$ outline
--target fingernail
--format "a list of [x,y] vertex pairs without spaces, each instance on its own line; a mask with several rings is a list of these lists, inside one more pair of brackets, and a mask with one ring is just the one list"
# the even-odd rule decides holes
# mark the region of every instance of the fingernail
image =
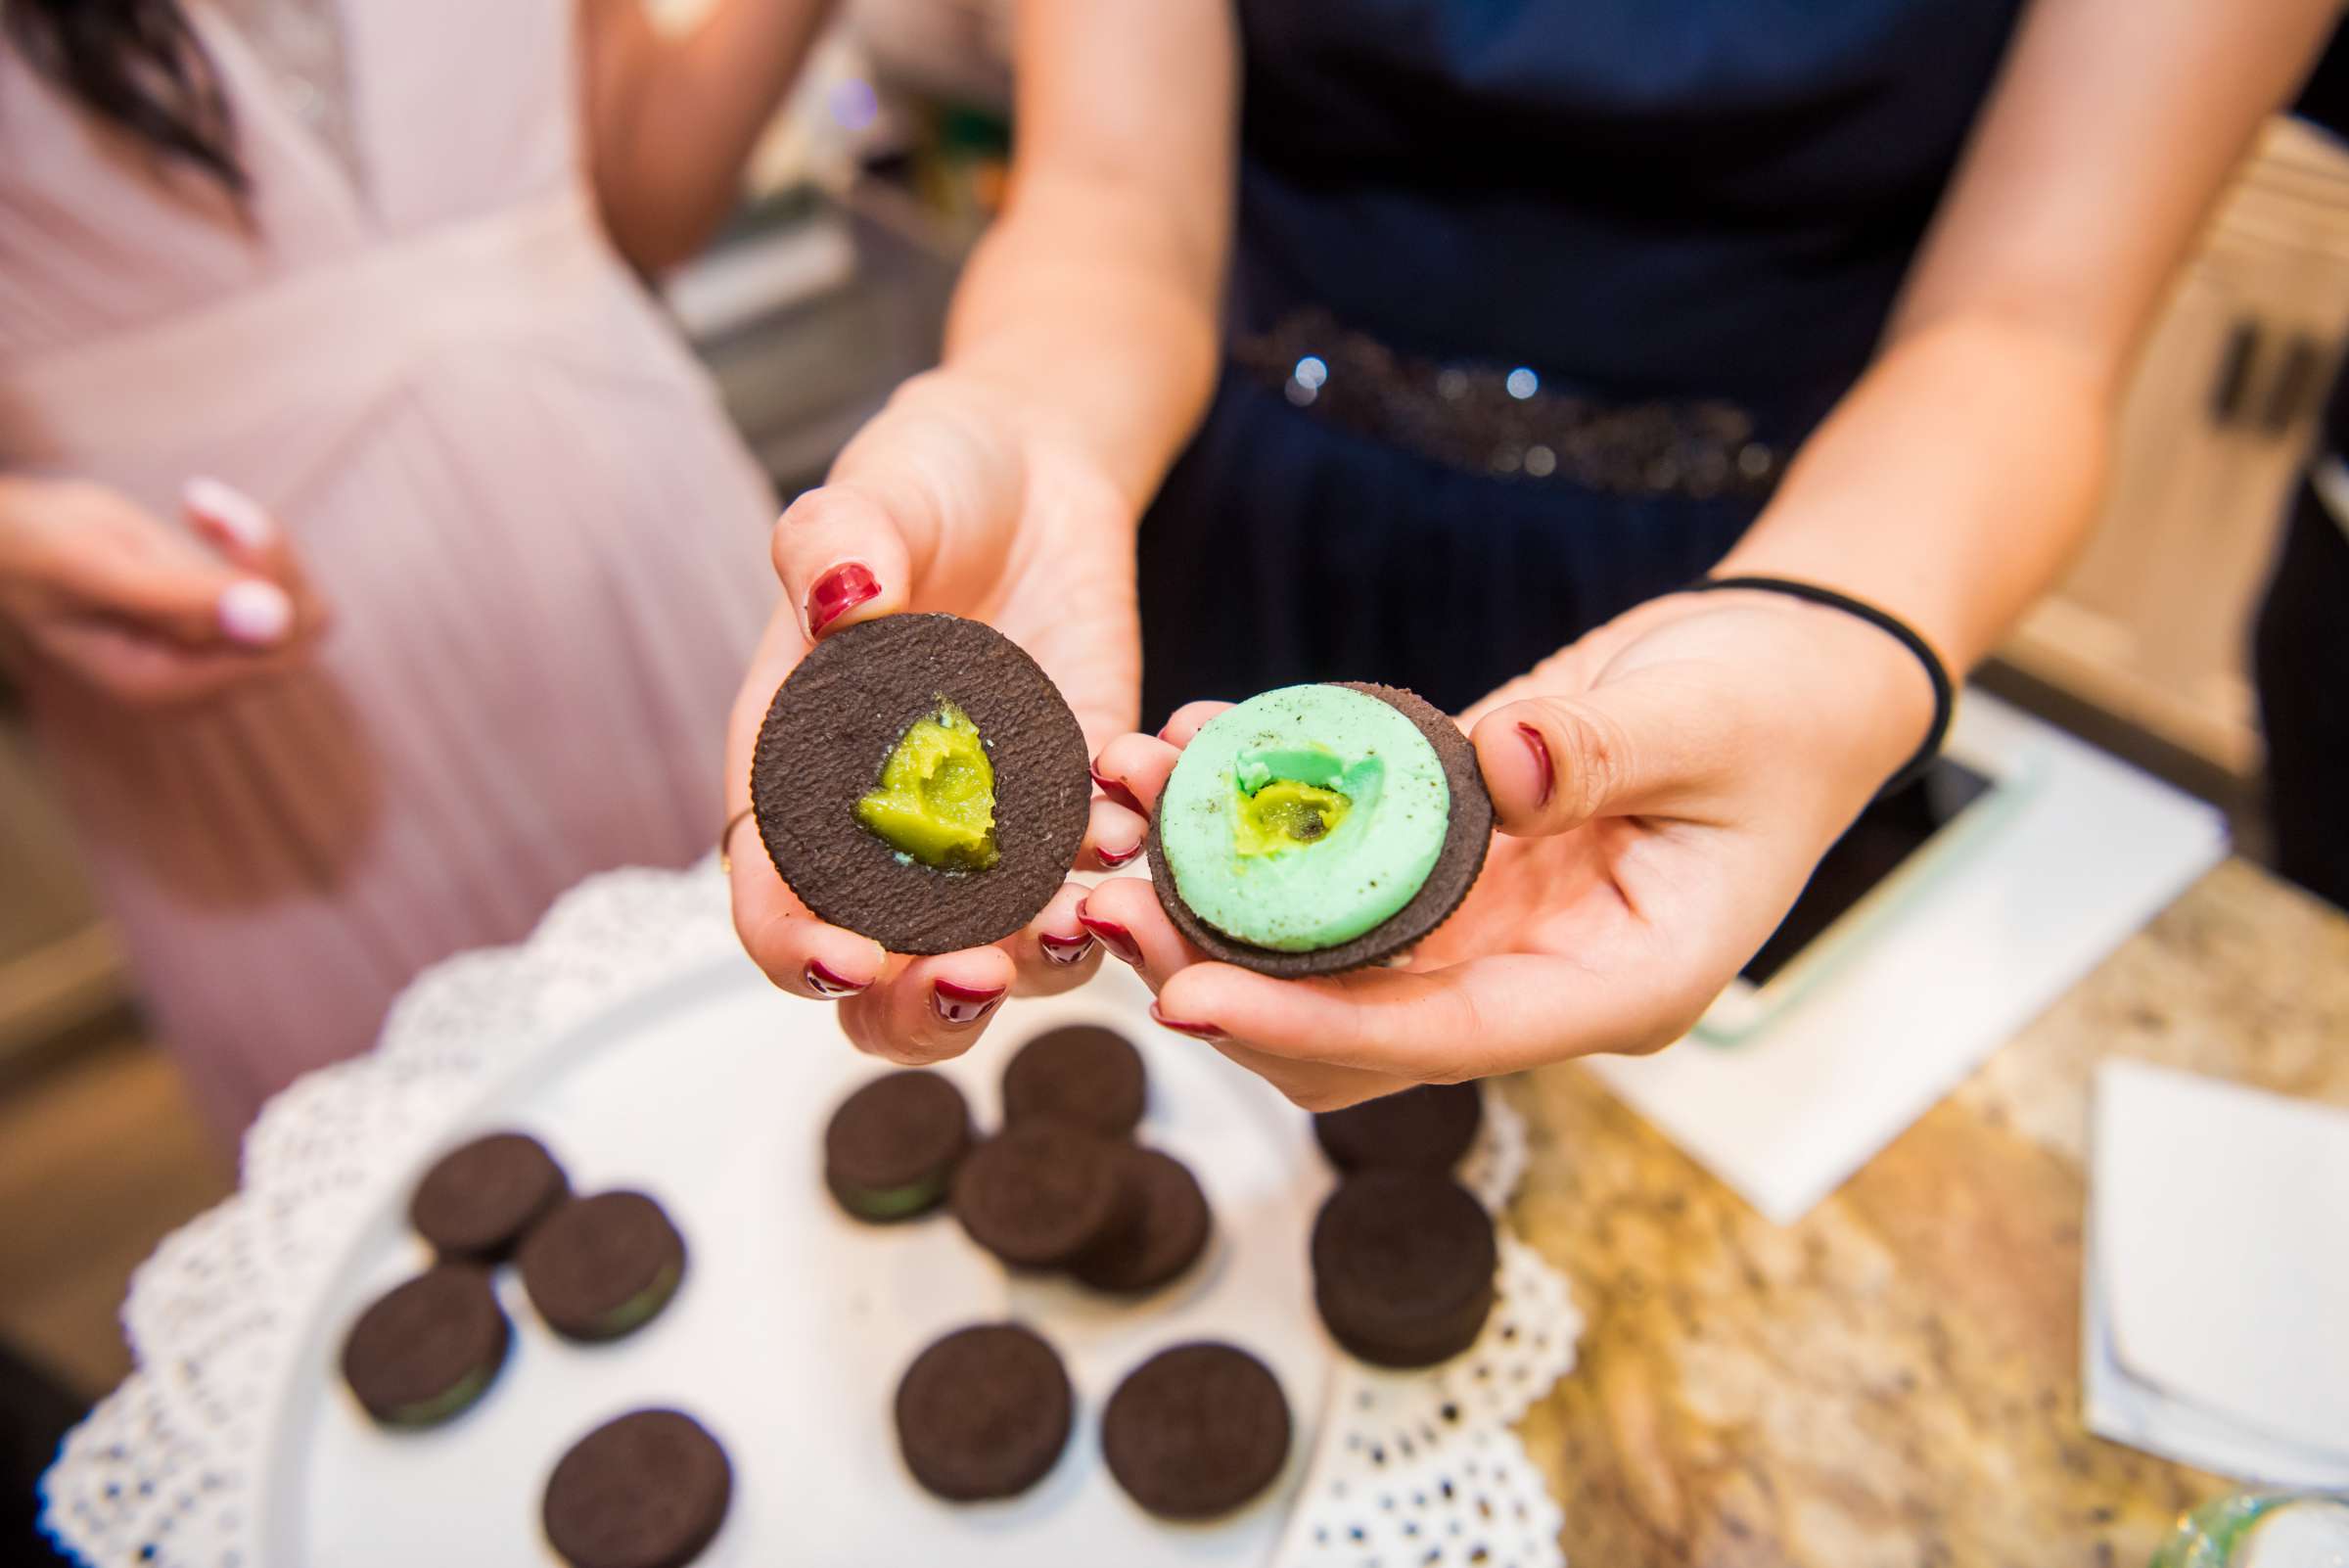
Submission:
[[234,641],[256,647],[274,646],[284,638],[294,622],[294,608],[290,597],[275,584],[256,578],[241,579],[223,590],[217,602],[217,619],[224,633]]
[[942,980],[934,983],[931,997],[934,1010],[942,1022],[952,1027],[968,1027],[985,1017],[1005,995],[1005,988],[978,990]]
[[1541,732],[1532,725],[1521,722],[1516,726],[1532,753],[1540,772],[1541,782],[1536,807],[1545,807],[1551,797],[1554,785],[1554,771],[1546,743]]
[[263,550],[276,542],[277,529],[263,508],[250,496],[219,480],[208,477],[195,477],[183,485],[182,500],[188,509],[205,517],[248,550]]
[[1163,1027],[1200,1039],[1214,1041],[1228,1038],[1225,1032],[1211,1024],[1183,1022],[1165,1016],[1155,999],[1150,1005],[1149,1012],[1154,1021]]
[[1143,962],[1140,950],[1130,932],[1121,925],[1091,916],[1082,901],[1078,913],[1083,927],[1109,950],[1128,965],[1139,968]]
[[1114,852],[1104,849],[1096,849],[1096,856],[1104,866],[1114,869],[1122,866],[1129,862],[1142,853],[1143,845],[1138,844],[1122,852]]
[[1123,784],[1105,777],[1097,770],[1091,770],[1091,778],[1096,787],[1109,799],[1117,804],[1145,816],[1149,814],[1135,796]]
[[818,578],[808,592],[806,609],[808,633],[812,638],[843,615],[878,596],[881,588],[872,573],[861,564],[852,562],[833,568]]
[[818,961],[812,960],[806,965],[803,974],[804,983],[818,995],[827,998],[838,998],[855,994],[867,989],[871,982],[852,982],[839,975]]
[[1088,931],[1072,938],[1042,935],[1038,939],[1038,945],[1047,959],[1058,965],[1072,966],[1081,962],[1094,945],[1094,940]]

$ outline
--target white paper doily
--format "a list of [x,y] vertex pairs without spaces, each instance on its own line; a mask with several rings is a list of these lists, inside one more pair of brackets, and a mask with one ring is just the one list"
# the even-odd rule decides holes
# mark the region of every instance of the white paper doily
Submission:
[[[737,955],[721,880],[709,862],[690,872],[621,871],[591,880],[561,899],[527,945],[456,957],[422,976],[393,1008],[377,1051],[303,1079],[273,1100],[246,1138],[240,1193],[172,1235],[137,1272],[122,1316],[138,1369],[71,1434],[43,1484],[46,1527],[65,1548],[103,1568],[297,1568],[269,1549],[293,1476],[282,1425],[320,1400],[358,1241],[426,1158],[583,1028],[639,1003],[680,975]],[[1320,1419],[1300,1418],[1300,1432],[1318,1432],[1270,1562],[1282,1568],[1400,1568],[1405,1564],[1558,1568],[1560,1514],[1509,1426],[1572,1365],[1582,1325],[1561,1276],[1503,1228],[1500,1303],[1478,1345],[1458,1360],[1417,1375],[1377,1371],[1331,1352]],[[1488,1085],[1485,1129],[1461,1177],[1493,1209],[1504,1204],[1525,1167],[1524,1124]],[[722,1536],[711,1568],[736,1555]],[[1028,1560],[1055,1563],[1047,1545]]]

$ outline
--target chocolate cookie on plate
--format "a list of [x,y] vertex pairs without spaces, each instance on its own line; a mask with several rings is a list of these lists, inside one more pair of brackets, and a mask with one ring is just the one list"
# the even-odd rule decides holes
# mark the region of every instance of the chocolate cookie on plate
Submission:
[[1310,1248],[1316,1307],[1333,1337],[1357,1358],[1377,1364],[1402,1368],[1435,1364],[1474,1344],[1497,1299],[1497,1249],[1492,1218],[1471,1194],[1446,1176],[1412,1171],[1372,1171],[1351,1177],[1327,1200],[1314,1222]]
[[363,1408],[376,1420],[390,1426],[422,1427],[446,1422],[478,1402],[493,1382],[511,1346],[511,1328],[484,1268],[465,1264],[441,1264],[392,1290],[363,1311],[346,1336],[342,1353],[342,1373]]
[[1291,1441],[1291,1415],[1279,1383],[1258,1359],[1227,1344],[1192,1343],[1161,1352],[1128,1375],[1112,1396],[1102,1416],[1101,1439],[1105,1460],[1116,1482],[1144,1509],[1164,1519],[1210,1519],[1231,1512],[1256,1498],[1276,1479],[1285,1464]]
[[837,1200],[853,1218],[873,1222],[887,1222],[925,1214],[944,1200],[953,1172],[973,1143],[970,1117],[963,1095],[949,1081],[932,1071],[910,1070],[886,1075],[861,1085],[837,1108],[827,1126],[824,1142],[826,1184]]
[[1004,1070],[1002,1088],[1005,1121],[1014,1123],[1040,1117],[1065,1121],[1113,1137],[1130,1133],[1144,1115],[1147,1078],[1139,1052],[1123,1035],[1098,1025],[1077,1024],[1046,1031],[1024,1045]]
[[924,1350],[905,1372],[895,1398],[895,1419],[902,1456],[918,1484],[949,1501],[970,1502],[1012,1497],[1029,1489],[1050,1472],[1067,1443],[1074,1414],[1074,1394],[1058,1354],[1035,1332],[1014,1323],[973,1325],[946,1335]]
[[524,1283],[536,1311],[557,1333],[581,1342],[618,1339],[650,1320],[667,1306],[681,1282],[686,1261],[685,1242],[659,1204],[641,1192],[614,1191],[567,1201],[531,1229],[517,1255]]
[[499,1131],[478,1137],[445,1154],[429,1169],[410,1199],[410,1222],[443,1259],[496,1262],[510,1256],[528,1229],[570,1194],[564,1170],[536,1138],[519,1131]]
[[550,1545],[574,1568],[684,1568],[707,1548],[723,1524],[731,1500],[732,1467],[718,1442],[695,1420],[678,1410],[658,1408],[633,1411],[604,1424],[580,1439],[555,1465],[542,1499],[541,1521]]

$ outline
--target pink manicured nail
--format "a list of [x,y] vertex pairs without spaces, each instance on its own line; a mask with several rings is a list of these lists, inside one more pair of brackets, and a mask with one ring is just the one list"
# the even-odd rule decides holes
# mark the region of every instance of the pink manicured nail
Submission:
[[1168,1017],[1161,1010],[1157,1002],[1153,1001],[1149,1008],[1150,1016],[1161,1026],[1196,1038],[1212,1041],[1227,1038],[1226,1032],[1211,1024],[1182,1022]]
[[1534,757],[1541,773],[1541,783],[1536,807],[1545,807],[1550,799],[1554,788],[1554,771],[1546,743],[1541,732],[1532,725],[1521,722],[1516,726]]
[[1005,987],[978,990],[942,980],[934,983],[931,999],[934,1011],[943,1023],[955,1027],[967,1027],[984,1018],[1005,995]]
[[237,581],[224,590],[217,601],[217,617],[221,629],[230,639],[253,647],[269,647],[281,642],[293,624],[295,611],[290,597],[275,584],[261,579],[252,578]]
[[1128,863],[1141,853],[1143,848],[1139,843],[1132,847],[1122,852],[1112,852],[1106,849],[1096,849],[1096,856],[1104,866],[1114,869]]
[[860,563],[848,563],[834,568],[819,577],[809,590],[806,607],[808,634],[813,637],[846,613],[877,597],[881,588],[872,573]]
[[1149,814],[1129,789],[1123,784],[1105,777],[1096,769],[1092,769],[1091,776],[1094,784],[1109,800],[1137,813],[1145,816]]
[[209,477],[195,477],[183,486],[183,505],[234,538],[244,548],[257,552],[275,544],[278,531],[265,510],[250,496],[223,482]]
[[1139,968],[1143,961],[1141,952],[1130,932],[1122,925],[1093,917],[1081,901],[1078,913],[1081,924],[1109,950],[1128,965]]
[[1095,944],[1090,933],[1082,933],[1073,939],[1047,935],[1038,936],[1038,945],[1047,959],[1058,965],[1071,966],[1081,963]]
[[871,982],[853,982],[840,976],[819,961],[811,960],[806,966],[803,973],[804,983],[820,997],[837,998],[855,994],[867,989]]

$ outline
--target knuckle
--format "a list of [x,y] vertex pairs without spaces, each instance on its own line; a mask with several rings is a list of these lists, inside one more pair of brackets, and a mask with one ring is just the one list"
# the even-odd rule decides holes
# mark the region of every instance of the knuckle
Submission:
[[1618,719],[1601,710],[1566,700],[1552,699],[1543,701],[1544,729],[1553,753],[1554,793],[1549,808],[1555,818],[1580,822],[1593,816],[1616,795],[1630,765],[1632,742]]

